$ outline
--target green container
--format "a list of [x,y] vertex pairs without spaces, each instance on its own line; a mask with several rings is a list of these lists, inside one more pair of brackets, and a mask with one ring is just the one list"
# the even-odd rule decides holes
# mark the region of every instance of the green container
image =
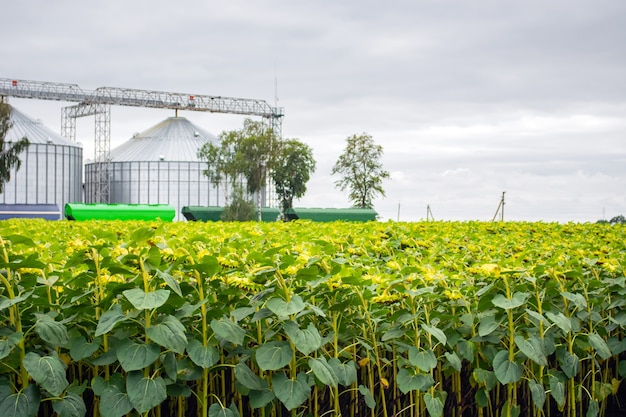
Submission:
[[171,222],[174,218],[176,213],[174,206],[163,204],[104,204],[96,203],[92,204],[74,203],[69,203],[65,205],[65,215],[68,220],[158,220]]
[[[225,207],[211,206],[184,206],[181,211],[181,212],[186,219],[190,221],[220,221]],[[261,207],[261,220],[265,222],[271,222],[276,221],[280,213],[279,209],[268,207]]]
[[289,220],[305,219],[320,222],[345,221],[359,222],[376,221],[377,212],[372,209],[344,208],[293,208],[286,210],[285,217]]
[[280,214],[280,210],[276,208],[266,207],[262,207],[261,210],[261,218],[263,222],[273,222],[277,221],[278,217]]
[[224,207],[214,206],[184,206],[181,211],[184,217],[189,221],[219,221],[224,210]]

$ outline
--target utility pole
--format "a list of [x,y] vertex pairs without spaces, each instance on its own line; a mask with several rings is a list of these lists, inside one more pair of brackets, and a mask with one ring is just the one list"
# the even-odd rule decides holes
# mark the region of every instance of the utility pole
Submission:
[[426,218],[427,221],[431,220],[434,221],[434,217],[431,210],[429,205],[427,205],[427,209]]
[[504,221],[504,213],[505,197],[505,193],[503,190],[500,202],[496,211],[491,221],[494,222],[499,212],[501,213],[501,221]]

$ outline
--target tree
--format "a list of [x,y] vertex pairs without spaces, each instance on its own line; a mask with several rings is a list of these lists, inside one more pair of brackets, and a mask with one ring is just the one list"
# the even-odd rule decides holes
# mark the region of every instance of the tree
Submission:
[[5,142],[6,135],[12,126],[11,117],[11,107],[6,103],[0,100],[0,193],[3,193],[5,184],[10,180],[11,172],[12,168],[15,167],[17,172],[21,166],[21,161],[19,158],[19,154],[25,150],[29,144],[28,138],[24,137],[16,142]]
[[207,161],[207,167],[203,172],[210,182],[219,189],[220,185],[224,187],[226,205],[228,205],[229,194],[228,189],[229,182],[234,184],[239,173],[235,162],[237,143],[237,136],[234,130],[229,132],[222,132],[219,137],[219,144],[215,144],[211,142],[207,142],[199,149],[198,154],[199,158]]
[[233,192],[230,204],[227,204],[221,216],[221,221],[250,221],[255,219],[255,208],[254,203],[245,198],[244,192],[242,186],[237,183],[233,188]]
[[620,214],[620,215],[615,216],[609,220],[603,219],[598,220],[596,223],[601,224],[608,224],[612,225],[619,224],[626,224],[626,218],[625,216]]
[[260,192],[266,184],[267,172],[273,168],[277,146],[277,142],[273,130],[261,122],[245,119],[242,130],[237,130],[222,132],[219,137],[220,141],[219,145],[208,143],[202,146],[198,152],[199,157],[207,161],[207,169],[203,172],[217,187],[223,180],[226,189],[229,183],[234,186],[240,179],[245,180],[246,188],[249,195],[257,194],[259,221],[261,216],[261,199]]
[[334,184],[343,191],[348,187],[350,191],[349,198],[355,207],[362,208],[373,208],[373,200],[376,195],[385,195],[382,185],[383,180],[389,177],[389,173],[384,170],[380,160],[383,154],[383,147],[375,144],[371,135],[364,133],[360,135],[353,135],[347,138],[346,148],[333,167],[331,174],[339,174],[343,177]]
[[246,181],[246,186],[249,193],[254,194],[262,190],[266,183],[267,172],[273,168],[277,147],[277,142],[273,130],[262,123],[246,119],[244,122],[244,126],[240,134],[236,156],[236,165],[238,166]]
[[283,213],[288,209],[293,208],[293,199],[301,197],[306,193],[306,183],[309,181],[311,173],[315,171],[316,163],[313,157],[312,148],[296,139],[288,139],[280,141],[271,173],[271,177],[274,185],[276,194],[280,202]]

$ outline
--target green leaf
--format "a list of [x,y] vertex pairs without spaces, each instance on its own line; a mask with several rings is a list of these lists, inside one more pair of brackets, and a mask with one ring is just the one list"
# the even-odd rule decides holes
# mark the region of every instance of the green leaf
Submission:
[[601,336],[596,333],[590,333],[587,335],[590,344],[601,358],[606,360],[612,356],[612,354],[606,342]]
[[497,377],[496,377],[494,372],[484,369],[479,368],[475,368],[472,373],[475,380],[479,383],[485,384],[486,389],[489,390],[493,389],[497,385],[498,381]]
[[523,336],[517,335],[514,339],[516,345],[520,351],[530,359],[537,364],[541,366],[547,366],[548,364],[544,349],[544,344],[542,340],[535,336],[525,340]]
[[523,369],[522,365],[509,360],[509,352],[506,350],[502,350],[495,355],[493,362],[493,369],[496,376],[500,383],[504,385],[517,382],[521,379]]
[[590,400],[587,411],[586,416],[587,417],[597,417],[599,414],[599,405],[597,400],[593,399],[594,400]]
[[33,294],[34,290],[33,290],[26,292],[12,298],[0,297],[0,312],[14,305],[26,300],[27,299]]
[[626,361],[620,361],[619,363],[618,370],[619,377],[626,378]]
[[235,365],[234,370],[235,380],[245,387],[251,390],[261,391],[265,389],[264,381],[257,375],[243,362],[240,362]]
[[245,318],[255,314],[254,313],[256,312],[256,308],[251,306],[249,307],[243,307],[237,308],[233,310],[230,312],[231,316],[235,319],[236,322],[239,322]]
[[363,385],[359,385],[358,388],[359,392],[364,398],[366,404],[370,409],[374,409],[376,406],[376,402],[371,392],[367,387]]
[[38,413],[40,402],[40,392],[35,384],[31,384],[26,388],[19,392],[8,395],[0,400],[0,416],[5,417],[34,417],[38,415]]
[[116,348],[114,347],[107,351],[103,353],[99,356],[95,358],[90,361],[91,364],[97,366],[103,366],[110,365],[118,360],[116,354]]
[[495,315],[489,315],[482,318],[479,324],[478,328],[478,332],[479,336],[483,337],[487,336],[497,329],[500,325],[502,323],[502,319],[496,320]]
[[575,353],[571,354],[567,351],[564,351],[562,358],[559,358],[561,362],[561,368],[566,376],[571,379],[575,377],[579,373],[580,365],[580,360]]
[[188,381],[193,381],[198,379],[202,377],[203,372],[202,368],[197,366],[188,358],[184,357],[177,361],[177,376],[179,380]]
[[460,357],[470,362],[474,361],[474,357],[476,350],[476,346],[474,342],[463,340],[459,340],[456,344]]
[[160,352],[159,347],[151,343],[140,343],[134,342],[128,339],[124,339],[118,344],[116,351],[116,355],[123,369],[127,372],[139,370],[142,370],[153,363],[158,359]]
[[549,324],[545,317],[541,314],[538,312],[528,309],[524,311],[532,318],[538,322],[536,323],[544,323],[542,324],[547,325]]
[[69,384],[66,378],[65,369],[65,365],[56,353],[50,356],[40,356],[36,353],[30,352],[24,356],[23,364],[30,376],[44,389],[54,396],[60,396]]
[[587,302],[585,298],[582,294],[576,294],[564,291],[560,293],[562,296],[574,304],[578,310],[583,310],[587,309]]
[[90,356],[97,351],[100,345],[99,341],[95,340],[91,342],[87,342],[86,338],[82,336],[73,338],[70,342],[70,355],[74,361],[79,361]]
[[37,246],[37,244],[30,238],[26,236],[14,234],[10,234],[12,235],[6,235],[2,237],[6,241],[10,241],[13,245],[22,244],[28,247],[32,248]]
[[168,397],[181,397],[188,398],[192,395],[192,391],[190,386],[184,383],[180,382],[170,383],[166,385]]
[[427,372],[433,369],[437,366],[437,359],[433,351],[429,350],[420,350],[413,346],[409,348],[409,361],[412,365],[417,367],[421,370]]
[[225,318],[218,319],[220,320],[213,319],[210,324],[211,327],[215,333],[220,338],[236,345],[242,345],[246,334],[245,330],[236,323],[230,320]]
[[141,310],[154,309],[160,307],[166,303],[170,295],[170,291],[162,288],[152,292],[144,292],[140,287],[123,291],[124,296],[128,299],[135,309]]
[[565,384],[559,380],[555,375],[549,375],[549,380],[550,392],[551,396],[555,399],[560,410],[562,410],[565,404]]
[[157,269],[156,273],[159,278],[163,279],[167,286],[175,292],[178,296],[183,297],[183,294],[180,285],[176,279],[170,274],[161,270]]
[[569,334],[572,330],[571,320],[562,313],[561,312],[555,313],[550,312],[546,312],[545,315],[550,321],[558,326],[565,334]]
[[54,347],[68,347],[70,339],[66,327],[61,323],[57,322],[47,315],[41,314],[37,314],[38,318],[35,324],[35,331],[39,336],[42,339]]
[[334,372],[338,379],[338,383],[344,386],[349,386],[358,380],[357,379],[356,364],[351,360],[346,363],[342,363],[338,358],[332,358],[327,362],[332,368]]
[[597,401],[603,401],[613,394],[614,389],[616,393],[619,387],[617,384],[620,382],[614,378],[611,383],[607,382],[599,382],[595,384],[593,396]]
[[126,390],[130,401],[135,409],[140,413],[144,413],[161,404],[167,397],[166,386],[164,380],[160,377],[152,378],[143,376],[142,371],[134,371],[127,374],[126,385]]
[[187,339],[185,333],[185,328],[179,320],[173,316],[167,314],[158,324],[146,328],[146,333],[149,338],[158,344],[168,349],[180,354],[184,353],[187,343]]
[[489,390],[486,389],[486,387],[480,387],[476,392],[474,396],[475,401],[478,407],[483,408],[489,406],[490,401],[489,400]]
[[14,332],[9,334],[6,339],[0,339],[0,359],[3,359],[9,355],[14,347],[18,345],[18,343],[22,340],[23,336],[23,332]]
[[309,323],[307,329],[301,330],[295,322],[291,321],[286,321],[283,325],[284,330],[293,343],[297,350],[306,355],[308,355],[322,346],[322,337],[313,323]]
[[387,331],[383,334],[381,339],[383,342],[388,341],[394,339],[400,338],[404,336],[406,332],[406,330],[400,327],[393,327]]
[[[447,393],[444,391],[439,393],[439,395],[435,394],[434,396],[429,393],[424,394],[424,402],[429,413],[430,417],[438,417],[442,416],[443,412],[444,404]],[[439,398],[440,394],[443,398]]]
[[289,302],[287,302],[280,298],[276,297],[269,299],[266,304],[266,307],[280,318],[284,319],[289,317],[290,315],[299,313],[306,307],[302,299],[299,295],[294,295]]
[[286,341],[273,341],[264,344],[257,349],[256,354],[256,362],[263,371],[272,370],[277,370],[289,364],[292,358],[293,354],[290,344]]
[[209,408],[208,413],[209,417],[240,417],[236,407],[231,408],[227,408],[218,403],[213,403]]
[[319,357],[317,358],[309,358],[308,362],[309,366],[313,371],[315,375],[324,385],[328,386],[337,387],[338,385],[338,378],[333,369],[324,357]]
[[142,243],[146,241],[152,237],[156,232],[156,230],[152,228],[146,227],[136,229],[130,236],[130,241],[134,243]]
[[168,386],[170,381],[176,381],[178,378],[178,367],[177,354],[172,351],[168,351],[160,355],[160,360],[162,367],[165,372],[165,376],[169,379]]
[[0,360],[3,359],[8,356],[15,345],[11,343],[7,340],[0,340]]
[[102,376],[97,376],[91,379],[91,388],[95,395],[97,396],[101,396],[105,388],[109,387],[109,382],[105,380]]
[[115,304],[107,311],[101,316],[98,322],[94,336],[97,337],[107,333],[111,331],[115,325],[126,320],[127,316],[123,312],[119,304]]
[[422,329],[429,333],[429,334],[437,339],[441,344],[445,345],[447,342],[447,338],[444,332],[441,330],[435,327],[424,324],[421,324]]
[[193,363],[203,368],[209,368],[215,365],[219,361],[220,355],[219,351],[215,347],[209,346],[204,346],[199,340],[193,339],[188,343],[186,349],[188,354]]
[[275,395],[288,410],[291,410],[303,404],[310,397],[310,387],[308,383],[306,374],[300,372],[297,375],[295,380],[290,379],[282,373],[273,374],[271,379],[273,390]]
[[[250,406],[252,409],[256,409],[264,407],[270,403],[276,398],[273,392],[267,386],[261,390],[250,390],[248,396],[250,400]],[[267,383],[264,384],[267,385]]]
[[495,295],[491,301],[497,307],[507,310],[513,309],[522,306],[530,296],[528,293],[518,292],[513,294],[511,299],[505,297],[504,295],[500,294]]
[[61,417],[84,417],[87,411],[86,406],[81,396],[69,393],[59,400],[54,400],[52,403],[53,410]]
[[444,355],[448,361],[448,363],[452,368],[458,372],[460,372],[462,368],[462,362],[458,355],[454,352],[450,353],[451,352],[445,352]]
[[529,386],[531,394],[532,399],[536,409],[538,410],[542,410],[544,406],[546,398],[546,393],[544,388],[542,384],[537,382],[533,380],[529,380]]
[[415,374],[404,368],[403,368],[398,371],[397,378],[397,385],[401,392],[405,394],[411,391],[420,391],[424,392],[434,385],[434,380],[430,373],[426,374]]

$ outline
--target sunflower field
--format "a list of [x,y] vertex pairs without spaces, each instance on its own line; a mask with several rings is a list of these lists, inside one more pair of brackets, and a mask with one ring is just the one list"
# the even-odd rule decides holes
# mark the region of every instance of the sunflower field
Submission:
[[626,414],[626,252],[626,229],[621,225],[504,222],[332,223],[182,223],[102,221],[76,222],[14,219],[0,222],[0,417],[61,416],[138,416],[285,417],[289,416],[402,417],[620,416]]

